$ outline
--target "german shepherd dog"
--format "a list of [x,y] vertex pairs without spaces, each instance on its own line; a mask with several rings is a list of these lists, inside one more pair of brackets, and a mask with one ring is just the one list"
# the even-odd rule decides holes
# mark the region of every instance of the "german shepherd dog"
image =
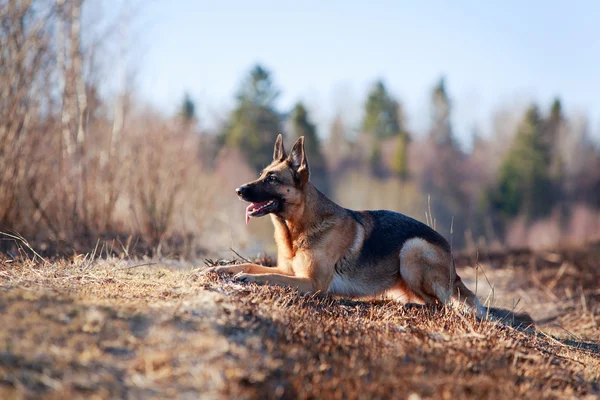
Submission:
[[445,304],[455,303],[483,318],[485,310],[473,292],[466,287],[456,272],[449,243],[432,228],[410,217],[390,211],[356,211],[343,208],[325,196],[310,183],[308,161],[304,149],[304,137],[299,137],[288,156],[284,148],[281,134],[276,139],[272,163],[263,170],[259,178],[236,189],[236,193],[241,199],[250,203],[246,211],[246,221],[270,214],[274,226],[278,255],[276,269],[251,263],[210,268],[204,271],[233,274],[240,281],[295,287],[302,292],[321,292],[350,297],[372,297],[377,295],[390,294],[406,303]]

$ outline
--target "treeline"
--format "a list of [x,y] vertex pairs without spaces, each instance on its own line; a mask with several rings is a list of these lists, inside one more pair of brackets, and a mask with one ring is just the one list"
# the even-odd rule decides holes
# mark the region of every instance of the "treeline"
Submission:
[[[481,239],[488,244],[548,244],[561,240],[583,241],[600,235],[598,211],[600,204],[600,152],[596,143],[591,140],[585,120],[578,116],[573,121],[565,115],[560,99],[556,98],[547,110],[540,110],[537,104],[530,104],[506,134],[510,120],[496,120],[496,131],[486,137],[474,133],[472,150],[465,152],[456,139],[451,122],[453,106],[443,78],[433,86],[430,95],[431,122],[427,132],[409,132],[401,101],[392,94],[381,80],[374,82],[365,100],[361,125],[351,131],[339,115],[328,131],[318,135],[305,105],[299,102],[289,112],[278,110],[276,104],[279,91],[266,67],[258,65],[251,69],[239,89],[236,106],[223,129],[217,132],[221,146],[237,147],[254,170],[259,170],[270,162],[273,139],[282,132],[290,143],[298,136],[306,135],[313,180],[317,187],[345,205],[363,208],[383,206],[412,214],[418,218],[427,220],[448,237],[452,224],[456,235],[452,238],[456,246],[473,245]],[[542,222],[551,227],[537,241],[528,234],[528,228]]]
[[[233,194],[233,188],[250,179],[271,160],[274,137],[283,132],[287,144],[305,135],[313,180],[317,187],[348,208],[390,208],[429,222],[447,237],[453,224],[453,245],[457,247],[500,244],[521,245],[540,243],[553,244],[561,240],[587,240],[600,233],[600,152],[590,138],[584,117],[565,115],[559,99],[547,111],[533,105],[513,123],[510,112],[496,116],[494,133],[485,137],[474,135],[472,151],[466,152],[458,145],[451,123],[453,105],[443,79],[431,88],[431,124],[427,132],[410,132],[401,101],[380,81],[374,83],[365,100],[361,125],[353,127],[339,114],[330,127],[317,128],[306,105],[300,101],[287,111],[276,106],[280,90],[268,69],[259,65],[252,67],[240,83],[233,108],[220,128],[211,133],[199,126],[193,98],[185,96],[176,115],[166,116],[144,105],[143,99],[136,98],[127,64],[127,55],[105,45],[116,41],[118,48],[127,48],[116,26],[127,23],[121,20],[95,27],[83,23],[82,0],[46,1],[2,2],[0,20],[0,232],[17,232],[51,254],[56,249],[89,251],[99,244],[108,250],[128,252],[136,246],[144,251],[180,252],[190,257],[204,251],[227,250],[230,246],[258,250],[273,242],[268,220],[254,222],[251,232],[243,224],[243,205]],[[104,97],[105,82],[116,64],[120,85],[116,93]]]

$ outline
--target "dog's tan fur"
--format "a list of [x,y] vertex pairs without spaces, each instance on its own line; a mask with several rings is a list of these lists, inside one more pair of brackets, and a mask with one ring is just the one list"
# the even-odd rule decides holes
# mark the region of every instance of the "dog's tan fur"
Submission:
[[[357,297],[379,295],[388,293],[407,302],[436,303],[447,304],[457,301],[481,315],[483,310],[476,297],[462,282],[456,273],[448,244],[444,239],[428,227],[405,216],[389,212],[352,211],[342,208],[317,190],[309,181],[309,169],[304,150],[304,139],[300,138],[295,144],[289,156],[284,152],[281,135],[276,140],[273,162],[263,170],[259,178],[237,190],[243,198],[242,188],[251,189],[262,196],[271,195],[280,200],[278,210],[270,214],[274,227],[278,253],[277,268],[272,268],[250,263],[212,268],[206,271],[236,274],[236,278],[243,281],[294,287],[303,292],[327,292],[338,295]],[[399,220],[397,241],[388,226]],[[382,237],[389,247],[377,247],[377,237]],[[408,226],[411,232],[402,231],[402,226]]]

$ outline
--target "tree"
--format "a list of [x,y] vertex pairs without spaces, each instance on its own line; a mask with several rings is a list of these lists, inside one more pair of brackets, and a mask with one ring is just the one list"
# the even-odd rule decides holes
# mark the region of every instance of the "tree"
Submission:
[[431,92],[431,123],[423,159],[419,161],[422,167],[421,187],[423,192],[430,196],[432,212],[437,222],[436,226],[443,232],[448,232],[452,224],[454,229],[458,234],[454,236],[455,244],[459,246],[464,239],[461,229],[469,218],[472,206],[469,202],[468,189],[466,174],[468,160],[454,139],[451,122],[451,103],[447,92],[444,78],[441,78]]
[[291,127],[294,141],[301,136],[305,136],[304,146],[308,161],[311,175],[311,180],[318,189],[327,194],[329,191],[329,184],[328,173],[326,163],[321,150],[321,145],[317,133],[316,126],[310,120],[306,109],[302,102],[298,102],[291,113]]
[[432,126],[429,133],[430,138],[435,144],[444,146],[445,145],[452,146],[456,145],[451,126],[450,116],[451,112],[451,103],[446,89],[445,78],[442,77],[432,91],[431,100],[432,107],[431,111],[432,115]]
[[397,145],[394,156],[393,162],[392,169],[395,175],[404,180],[408,177],[408,161],[407,150],[409,139],[408,134],[402,134],[398,139]]
[[187,123],[195,122],[197,118],[196,114],[196,110],[195,103],[192,99],[188,93],[185,93],[184,98],[180,107],[179,114],[183,119]]
[[236,97],[237,103],[222,134],[224,143],[239,148],[246,157],[251,166],[258,171],[270,163],[272,159],[272,148],[277,135],[282,132],[280,115],[276,109],[275,103],[280,93],[273,83],[270,72],[260,65],[256,65],[251,70],[247,77],[243,82]]
[[564,174],[564,161],[561,154],[561,143],[565,140],[564,136],[565,132],[565,120],[562,109],[561,99],[555,98],[552,104],[549,117],[545,121],[541,140],[549,170],[549,174],[555,184],[560,185],[562,179]]
[[388,91],[383,81],[379,80],[373,86],[369,94],[365,103],[365,113],[362,124],[363,133],[370,137],[371,147],[369,162],[372,169],[376,172],[383,172],[381,162],[382,151],[381,150],[382,140],[393,137],[399,137],[392,167],[393,172],[402,178],[406,177],[408,172],[407,155],[408,136],[404,124],[404,117],[401,105]]
[[543,123],[536,105],[531,105],[527,111],[516,133],[513,144],[500,167],[497,185],[489,197],[490,205],[504,217],[513,217],[522,213],[529,218],[534,218],[546,215],[551,209],[553,204],[552,187],[549,175],[549,150],[544,136]]
[[369,165],[373,173],[377,176],[383,175],[384,171],[385,173],[382,163],[381,139],[379,137],[375,136],[372,140],[371,152],[369,156]]
[[368,96],[365,105],[365,113],[362,126],[364,132],[380,139],[395,136],[405,131],[403,118],[400,105],[396,99],[388,92],[382,80],[375,83]]

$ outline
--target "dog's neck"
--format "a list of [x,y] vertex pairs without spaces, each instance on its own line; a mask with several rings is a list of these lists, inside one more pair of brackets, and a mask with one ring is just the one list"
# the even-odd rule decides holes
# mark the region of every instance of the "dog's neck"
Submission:
[[322,223],[324,219],[334,215],[342,208],[322,193],[311,183],[307,181],[304,193],[304,199],[294,214],[285,218],[280,219],[288,229],[291,241],[294,242],[307,233],[312,231],[312,227]]

